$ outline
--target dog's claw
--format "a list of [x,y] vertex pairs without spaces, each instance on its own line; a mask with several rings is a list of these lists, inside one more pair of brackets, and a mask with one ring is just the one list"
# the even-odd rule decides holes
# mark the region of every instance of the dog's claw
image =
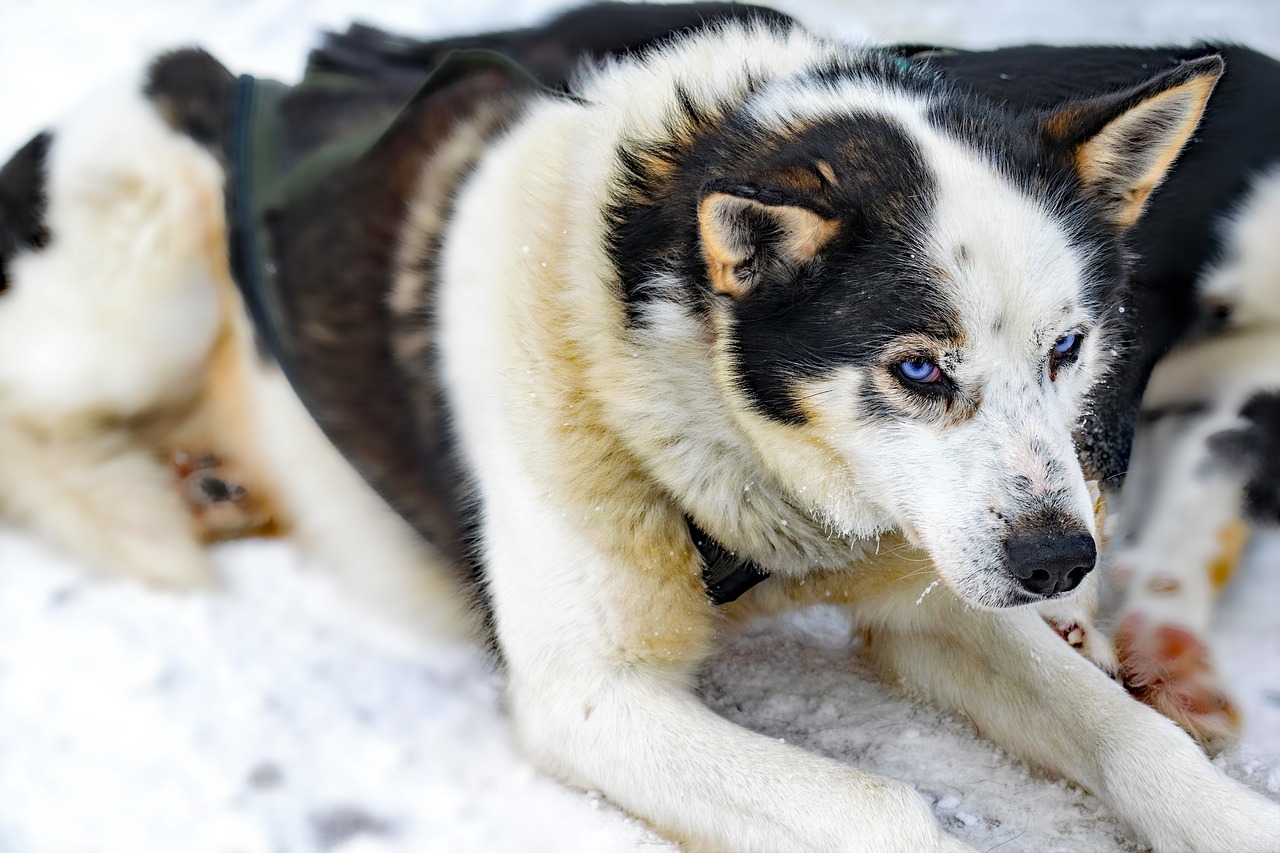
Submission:
[[1042,613],[1042,618],[1068,645],[1109,675],[1116,672],[1118,666],[1111,643],[1104,640],[1104,635],[1095,629],[1092,623],[1083,618],[1077,618],[1055,613]]
[[1228,695],[1205,644],[1191,632],[1173,625],[1151,625],[1139,614],[1132,614],[1123,620],[1117,632],[1116,646],[1123,683],[1133,696],[1176,722],[1196,739],[1208,753],[1215,754],[1239,740],[1242,720],[1240,712]]

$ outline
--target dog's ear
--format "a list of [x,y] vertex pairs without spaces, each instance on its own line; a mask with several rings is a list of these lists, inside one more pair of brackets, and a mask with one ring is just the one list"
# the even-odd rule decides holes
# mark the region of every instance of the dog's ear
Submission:
[[1050,145],[1065,146],[1086,189],[1103,203],[1111,219],[1119,228],[1128,228],[1139,218],[1145,204],[1195,130],[1214,87],[1225,67],[1222,58],[1215,55],[1192,60],[1128,91],[1067,104],[1042,119],[1041,130]]
[[807,208],[750,187],[742,187],[735,191],[714,191],[707,194],[698,205],[698,216],[702,250],[712,288],[717,292],[740,300],[752,293],[769,270],[780,263],[795,266],[812,261],[836,231],[836,223]]

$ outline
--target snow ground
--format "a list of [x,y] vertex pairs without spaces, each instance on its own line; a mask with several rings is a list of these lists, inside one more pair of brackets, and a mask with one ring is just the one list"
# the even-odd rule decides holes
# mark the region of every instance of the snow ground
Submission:
[[[675,849],[592,793],[565,789],[536,774],[515,755],[499,702],[500,681],[477,650],[442,640],[407,646],[346,598],[284,542],[241,542],[216,549],[226,587],[215,594],[174,597],[89,579],[80,568],[16,532],[3,532],[0,543],[0,853],[418,853],[424,851],[626,851]],[[836,612],[817,611],[763,624],[735,640],[705,669],[700,688],[719,713],[758,730],[916,785],[951,831],[983,850],[1088,853],[1141,850],[1089,795],[1034,774],[975,736],[969,725],[899,697],[874,679],[848,646],[849,627]],[[292,79],[317,31],[356,18],[422,36],[534,22],[557,4],[542,0],[405,3],[401,0],[318,0],[314,2],[0,0],[0,150],[11,150],[108,76],[163,47],[201,42],[234,68]],[[1280,54],[1280,5],[1268,0],[1134,4],[1110,0],[1027,5],[1004,0],[983,6],[895,0],[777,4],[813,24],[852,36],[981,46],[1020,41],[1152,42],[1227,35]],[[1260,540],[1221,608],[1215,644],[1248,718],[1245,743],[1217,760],[1225,771],[1280,800],[1280,535]]]

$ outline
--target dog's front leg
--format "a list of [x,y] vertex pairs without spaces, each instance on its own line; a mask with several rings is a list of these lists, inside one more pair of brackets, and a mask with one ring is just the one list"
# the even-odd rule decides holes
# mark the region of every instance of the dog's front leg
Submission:
[[733,725],[703,706],[689,690],[690,673],[708,650],[717,617],[702,588],[696,554],[679,516],[654,520],[653,513],[637,514],[635,525],[614,530],[608,505],[591,519],[570,518],[528,483],[512,483],[485,506],[485,553],[500,642],[509,671],[508,697],[519,739],[528,755],[542,768],[572,784],[601,791],[613,801],[694,850],[757,851],[963,851],[971,848],[943,834],[923,799],[906,784],[861,772]]
[[1225,776],[1212,765],[1188,735],[1164,717],[1130,697],[1121,687],[1070,649],[1031,608],[996,612],[971,610],[943,589],[918,601],[905,587],[895,599],[881,601],[872,614],[881,627],[873,632],[871,651],[894,675],[944,707],[961,711],[987,736],[1021,757],[1077,782],[1095,793],[1158,850],[1203,853],[1275,853],[1280,850],[1280,807]]

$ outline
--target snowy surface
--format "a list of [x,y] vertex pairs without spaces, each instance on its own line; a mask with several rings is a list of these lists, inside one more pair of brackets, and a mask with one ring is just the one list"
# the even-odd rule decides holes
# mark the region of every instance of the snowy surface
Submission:
[[[533,772],[514,752],[500,705],[500,681],[477,650],[443,640],[406,645],[281,542],[243,542],[216,551],[226,586],[215,594],[172,597],[89,579],[80,568],[15,532],[0,537],[0,853],[418,853],[425,851],[618,851],[674,849],[593,793],[564,789]],[[903,699],[873,678],[849,644],[849,626],[836,612],[816,611],[759,626],[732,642],[705,670],[700,688],[719,713],[762,732],[910,782],[931,799],[943,824],[981,849],[1033,853],[1141,850],[1089,795],[1036,775],[975,735],[968,724]],[[11,150],[107,77],[164,47],[201,42],[236,69],[293,78],[317,29],[358,18],[422,36],[533,22],[553,6],[544,0],[405,3],[401,0],[289,2],[0,0],[0,150]],[[1164,41],[1228,35],[1280,54],[1280,3],[1167,1],[1147,6],[1102,0],[1057,4],[963,4],[829,1],[778,4],[813,24],[852,36],[979,46],[1018,41]],[[1280,800],[1280,537],[1261,540],[1223,603],[1214,643],[1248,719],[1244,744],[1217,760],[1222,769]]]

